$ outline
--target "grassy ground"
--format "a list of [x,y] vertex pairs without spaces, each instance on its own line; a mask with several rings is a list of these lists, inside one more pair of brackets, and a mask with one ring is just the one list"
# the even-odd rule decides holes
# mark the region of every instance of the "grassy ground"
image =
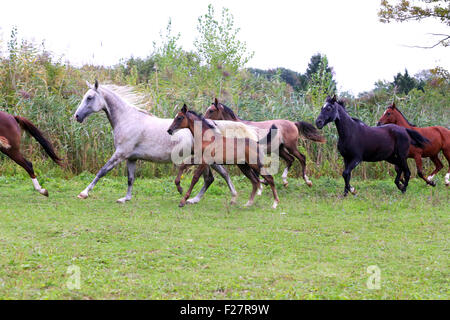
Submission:
[[[48,199],[33,191],[31,182],[23,176],[0,177],[0,251],[0,299],[179,299],[240,298],[253,299],[412,299],[449,299],[449,189],[440,181],[436,188],[428,187],[417,179],[413,179],[405,196],[395,188],[392,179],[384,181],[352,181],[359,195],[341,199],[344,181],[325,178],[315,179],[313,188],[306,187],[303,181],[291,179],[288,189],[278,185],[281,202],[277,210],[270,209],[272,198],[268,187],[252,208],[244,208],[251,186],[240,177],[233,177],[240,196],[237,206],[228,206],[229,194],[223,180],[217,179],[200,204],[178,209],[179,198],[171,179],[137,179],[133,200],[123,206],[114,202],[126,192],[126,178],[106,178],[99,183],[86,201],[75,198],[93,176],[83,175],[70,180],[43,178],[43,185],[51,192]],[[366,283],[371,275],[366,269],[373,264],[380,269],[380,290],[369,290]],[[80,289],[66,287],[78,274],[67,273],[70,266],[79,267]],[[186,187],[189,181],[185,179],[182,184]]]

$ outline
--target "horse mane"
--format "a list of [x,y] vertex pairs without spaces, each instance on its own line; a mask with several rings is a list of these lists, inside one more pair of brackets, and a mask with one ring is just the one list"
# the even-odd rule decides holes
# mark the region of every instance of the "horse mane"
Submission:
[[[403,114],[398,107],[395,107],[395,108],[400,114],[408,124],[409,125],[413,127],[415,127],[417,126],[413,124],[408,121],[408,120]],[[387,107],[391,109],[394,110],[394,107],[392,106]]]
[[147,109],[151,108],[149,102],[151,100],[142,93],[136,91],[136,89],[130,86],[123,86],[111,84],[100,85],[100,89],[105,89],[117,95],[128,105],[134,108],[143,113],[153,116]]
[[[347,114],[348,114],[348,112],[346,108],[346,103],[344,99],[340,99],[335,102],[342,107]],[[358,123],[362,125],[367,126],[367,124],[361,120],[357,118],[353,117],[349,115],[351,118],[353,120]],[[327,100],[328,102],[328,99]]]
[[207,126],[208,128],[212,129],[216,129],[216,127],[210,123],[204,118],[202,114],[196,113],[198,112],[191,110],[187,110],[189,111],[187,112],[192,114],[201,120],[203,124]]
[[220,104],[223,108],[225,112],[229,115],[230,115],[233,120],[239,120],[239,119],[236,115],[232,109],[221,103]]

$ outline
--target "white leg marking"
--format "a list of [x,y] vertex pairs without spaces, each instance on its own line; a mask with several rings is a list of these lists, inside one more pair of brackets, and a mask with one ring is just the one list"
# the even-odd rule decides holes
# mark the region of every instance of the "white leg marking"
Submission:
[[431,175],[427,177],[427,180],[431,182],[433,180],[434,176],[435,175]]
[[354,187],[350,187],[350,192],[355,195],[356,193],[356,191]]
[[42,188],[39,183],[37,179],[35,177],[33,180],[32,178],[33,185],[36,191],[37,190],[40,194],[48,196],[48,194],[47,190]]
[[450,185],[450,173],[447,173],[445,176],[445,183],[446,185]]
[[306,183],[308,186],[312,186],[312,182],[311,182],[306,174],[305,173],[304,179]]
[[274,201],[273,205],[272,206],[273,209],[276,209],[278,204],[278,201]]
[[282,175],[283,182],[286,186],[288,183],[287,179],[288,173],[288,168],[285,168]]
[[260,183],[259,187],[257,191],[257,195],[259,196],[262,195],[263,188],[263,184]]
[[187,203],[190,204],[194,204],[199,202],[201,198],[201,196],[200,198],[198,194],[197,196],[191,199],[187,200]]

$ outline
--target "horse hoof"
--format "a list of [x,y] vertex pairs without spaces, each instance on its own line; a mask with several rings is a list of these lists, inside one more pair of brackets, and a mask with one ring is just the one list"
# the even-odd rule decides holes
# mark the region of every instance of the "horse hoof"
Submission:
[[80,193],[77,197],[80,199],[86,199],[88,196],[88,194],[84,193]]
[[310,181],[306,182],[306,183],[308,187],[312,187],[312,185],[313,185],[311,181]]
[[272,209],[276,209],[278,204],[278,202],[274,202],[272,206]]
[[180,202],[179,205],[180,208],[185,206],[185,203],[184,202]]
[[354,195],[358,194],[357,193],[355,189],[355,188],[352,187],[350,190],[350,192]]
[[253,202],[248,201],[244,206],[245,207],[249,207],[253,205]]
[[179,187],[180,188],[177,187],[178,192],[182,195],[183,195],[183,188]]
[[125,198],[121,198],[117,200],[116,203],[124,204],[126,201],[129,201]]
[[288,182],[284,182],[284,187],[288,187],[289,183]]
[[430,181],[429,184],[433,187],[437,186],[435,185],[437,184],[433,181]]
[[47,190],[45,189],[43,189],[40,193],[45,196],[48,197],[49,197],[49,194]]

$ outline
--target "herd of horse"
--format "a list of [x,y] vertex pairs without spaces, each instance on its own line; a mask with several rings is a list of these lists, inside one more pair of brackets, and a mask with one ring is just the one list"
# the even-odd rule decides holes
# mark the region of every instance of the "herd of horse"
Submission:
[[[252,205],[256,194],[261,194],[263,184],[270,186],[274,199],[273,208],[277,207],[279,200],[272,172],[267,169],[267,157],[275,152],[276,157],[285,161],[286,166],[282,174],[283,184],[288,186],[287,175],[296,158],[300,163],[303,178],[308,186],[313,185],[306,174],[306,158],[297,148],[300,136],[319,143],[326,142],[319,130],[329,123],[334,121],[339,137],[337,148],[344,160],[345,167],[342,175],[345,181],[344,196],[349,192],[355,194],[355,188],[350,185],[351,172],[361,162],[385,161],[394,164],[396,173],[395,184],[402,193],[406,192],[411,173],[406,158],[415,158],[418,176],[431,186],[435,186],[434,177],[444,166],[437,155],[442,151],[450,166],[450,130],[441,126],[421,128],[411,125],[394,103],[388,106],[376,126],[372,127],[348,114],[344,102],[335,97],[327,97],[314,125],[303,121],[295,122],[281,119],[256,122],[240,119],[231,109],[215,99],[202,116],[184,105],[173,120],[159,118],[136,106],[136,96],[130,88],[110,85],[100,85],[96,80],[94,85],[87,82],[88,89],[74,115],[74,119],[81,123],[91,114],[104,111],[113,129],[115,152],[91,182],[77,197],[85,200],[98,181],[121,162],[127,160],[128,188],[126,195],[116,201],[122,203],[131,200],[137,160],[178,164],[179,170],[175,182],[178,191],[183,194],[180,182],[182,174],[190,166],[196,166],[190,186],[179,204],[198,203],[214,180],[213,169],[226,181],[231,193],[231,202],[236,203],[237,192],[224,165],[236,165],[251,182],[252,190],[247,206]],[[58,157],[52,145],[38,128],[27,119],[0,111],[0,150],[28,172],[35,188],[43,196],[48,196],[48,191],[40,186],[31,163],[20,153],[21,128],[36,139],[55,163],[62,165],[63,160]],[[430,158],[437,168],[427,177],[423,173],[422,158]],[[204,179],[203,187],[194,198],[189,199],[193,188],[202,175]],[[450,186],[450,167],[445,176],[445,185]]]

